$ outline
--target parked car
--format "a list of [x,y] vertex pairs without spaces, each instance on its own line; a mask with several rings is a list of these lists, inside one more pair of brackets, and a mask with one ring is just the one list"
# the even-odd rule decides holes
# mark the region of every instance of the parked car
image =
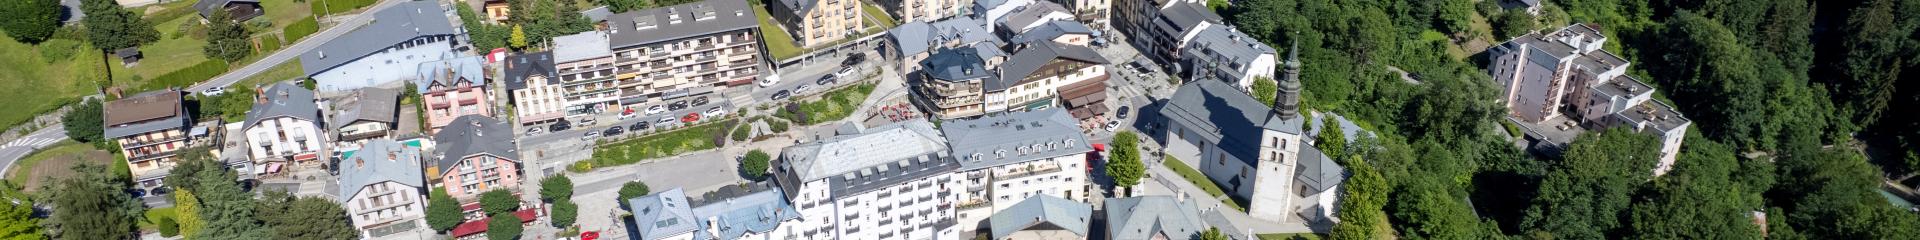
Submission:
[[664,129],[669,128],[673,126],[678,123],[675,118],[671,117],[663,118],[656,121],[653,125],[658,128]]
[[603,135],[608,136],[614,136],[622,134],[625,132],[622,126],[614,126],[609,128],[608,128],[604,131]]
[[774,78],[770,77],[766,78],[760,78],[760,79],[757,83],[758,86],[763,87],[770,87],[773,85],[779,83],[777,82],[779,81]]
[[643,121],[640,121],[630,126],[629,129],[636,132],[648,129],[650,126],[647,122]]
[[655,105],[657,106],[652,106],[646,109],[645,112],[646,115],[651,115],[663,113],[667,111],[666,107]]
[[527,130],[526,133],[527,136],[532,136],[537,135],[543,132],[543,129],[538,127],[534,127]]
[[628,110],[623,110],[617,119],[622,120],[629,119],[636,116],[640,115],[639,112]]
[[771,95],[770,99],[776,101],[780,100],[784,100],[790,97],[790,92],[787,90],[780,90]]
[[696,106],[701,105],[705,105],[709,103],[710,103],[709,98],[706,96],[699,96],[701,97],[694,98],[692,101],[692,105]]
[[829,85],[837,82],[837,75],[829,74],[830,75],[825,75],[818,79],[815,84],[822,85]]
[[727,113],[726,110],[725,110],[720,107],[713,107],[708,110],[704,113],[708,117],[716,117],[721,116]]
[[688,107],[687,102],[686,100],[680,100],[682,101],[677,101],[672,103],[668,105],[668,110],[671,111],[676,111],[684,109]]
[[578,120],[578,124],[576,125],[585,126],[590,126],[594,125],[596,121],[594,117],[583,117]]
[[808,84],[803,83],[795,89],[794,92],[798,93],[802,93],[807,92],[812,89],[813,86]]
[[163,186],[162,187],[158,187],[150,190],[148,195],[157,196],[164,195],[170,193],[171,191],[170,187]]
[[584,135],[580,139],[584,141],[589,141],[596,138],[600,136],[600,132],[596,131],[588,131],[582,134]]
[[680,118],[680,121],[687,123],[691,123],[699,121],[702,117],[699,113],[688,113],[688,114]]
[[563,121],[561,122],[557,122],[549,126],[548,129],[551,132],[557,132],[567,130],[571,128],[571,125],[567,122]]
[[852,73],[853,73],[854,69],[852,66],[847,66],[841,68],[833,74],[835,76],[844,77]]
[[1130,110],[1129,106],[1122,106],[1117,110],[1116,115],[1117,117],[1123,119],[1127,118],[1130,112]]
[[200,93],[204,96],[216,96],[221,94],[224,93],[225,89],[224,87],[212,87],[203,91]]
[[1119,128],[1120,124],[1121,123],[1117,120],[1110,120],[1105,126],[1105,130],[1106,130],[1110,132],[1115,131]]
[[851,54],[842,62],[843,66],[849,66],[859,64],[864,61],[865,53],[855,53]]

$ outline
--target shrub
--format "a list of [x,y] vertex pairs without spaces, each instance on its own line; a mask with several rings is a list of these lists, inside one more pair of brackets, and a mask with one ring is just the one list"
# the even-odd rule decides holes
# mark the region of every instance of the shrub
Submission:
[[228,70],[228,66],[227,62],[215,59],[210,59],[194,65],[158,76],[145,83],[138,88],[141,91],[131,91],[138,92],[175,86],[188,86],[195,83],[212,78]]
[[157,220],[158,229],[160,233],[163,237],[173,237],[178,235],[178,223],[170,217],[161,217]]
[[569,165],[568,170],[572,172],[579,173],[589,172],[594,169],[592,161],[578,161],[573,164]]
[[[318,31],[318,23],[312,18],[305,18],[288,25],[283,31],[283,39],[287,42],[291,43],[314,33]],[[320,1],[311,1],[315,3]]]
[[650,194],[650,187],[645,183],[638,181],[624,183],[618,192],[619,198],[623,203],[625,199],[629,199]]
[[278,37],[271,35],[262,35],[258,39],[260,46],[256,52],[263,53],[270,53],[282,47],[282,43]]
[[789,127],[789,123],[785,121],[771,120],[768,123],[770,130],[774,133],[783,133],[787,131]]
[[57,62],[71,58],[80,48],[82,43],[80,41],[65,39],[52,39],[41,43],[37,46],[40,53],[46,62]]
[[732,140],[736,142],[742,142],[748,140],[750,133],[751,133],[752,123],[750,120],[747,124],[742,124],[734,129],[731,134]]

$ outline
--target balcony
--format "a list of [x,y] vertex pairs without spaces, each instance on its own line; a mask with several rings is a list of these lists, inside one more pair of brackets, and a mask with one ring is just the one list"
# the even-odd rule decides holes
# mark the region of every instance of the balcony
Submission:
[[996,174],[994,178],[997,181],[1009,179],[1013,179],[1030,176],[1049,173],[1060,172],[1061,168],[1056,165],[1029,165],[1023,168],[1017,168],[1004,174]]
[[127,138],[124,142],[122,148],[131,149],[149,146],[164,143],[179,141],[183,140],[187,137],[183,134],[179,135],[171,136],[155,139],[141,140],[137,138]]
[[150,151],[140,150],[133,150],[126,153],[129,162],[137,162],[167,157],[175,155],[181,148],[177,148],[172,150],[154,150]]
[[955,208],[958,210],[968,210],[986,207],[991,206],[990,202],[982,199],[977,199],[971,201],[963,202]]

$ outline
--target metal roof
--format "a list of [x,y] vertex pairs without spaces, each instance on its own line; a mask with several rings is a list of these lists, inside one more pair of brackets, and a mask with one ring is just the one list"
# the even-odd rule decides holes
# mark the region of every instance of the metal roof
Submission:
[[697,230],[697,220],[692,213],[690,204],[681,188],[675,188],[664,191],[628,200],[635,227],[641,240],[657,240],[691,233]]
[[952,154],[962,166],[963,171],[1085,153],[1093,151],[1090,144],[1081,132],[1077,121],[1068,114],[1064,108],[1052,108],[1047,110],[1009,113],[1001,115],[968,120],[957,119],[944,123],[942,131],[946,134]]
[[829,181],[830,190],[835,197],[850,196],[855,194],[950,172],[961,166],[947,157],[945,140],[930,122],[910,121],[871,128],[859,134],[835,136],[827,139],[788,147],[782,151],[782,168],[788,170],[796,182],[791,185],[825,179]]
[[751,9],[744,0],[709,0],[678,5],[645,9],[614,14],[608,19],[611,33],[610,49],[621,49],[665,41],[745,29],[758,28],[758,16]]
[[248,129],[254,127],[261,121],[279,117],[288,117],[315,123],[320,123],[319,111],[313,91],[304,88],[287,82],[281,82],[271,86],[261,93],[265,99],[261,101],[256,100],[247,114],[243,126]]
[[457,169],[456,165],[462,160],[470,156],[485,154],[515,162],[520,162],[512,131],[508,125],[500,121],[490,117],[478,115],[464,115],[455,119],[434,135],[437,162],[434,166],[438,166],[443,177],[446,173]]
[[900,56],[914,55],[933,50],[951,40],[957,40],[961,44],[970,44],[991,41],[997,41],[997,39],[972,18],[964,16],[959,16],[949,19],[931,23],[916,20],[903,24],[887,31],[896,43],[895,51],[900,51]]
[[[1191,200],[1176,199],[1172,196],[1143,196],[1126,198],[1105,198],[1106,226],[1108,239],[1121,240],[1176,239],[1183,239],[1194,236],[1208,228],[1201,217],[1200,212]],[[1166,238],[1155,238],[1156,234]]]
[[1071,20],[1072,16],[1066,8],[1056,3],[1044,1],[1040,1],[1017,8],[1002,19],[997,19],[995,23],[1005,27],[1008,32],[1018,32],[1026,29],[1017,29],[1033,25],[1036,23],[1050,19],[1055,20]]
[[[1231,81],[1253,73],[1247,72],[1255,60],[1265,57],[1278,59],[1277,50],[1229,26],[1214,26],[1205,28],[1190,41],[1183,51],[1183,57],[1190,59],[1188,69],[1200,70],[1205,69],[1214,69],[1214,71],[1194,71],[1193,74],[1211,74],[1232,76]],[[1188,79],[1196,79],[1200,77],[1190,77]]]
[[1315,146],[1307,144],[1301,144],[1300,151],[1297,156],[1299,165],[1295,170],[1295,181],[1301,185],[1309,188],[1314,191],[1325,191],[1342,183],[1345,178],[1345,169],[1322,152]]
[[575,62],[576,61],[608,57],[612,55],[612,51],[609,47],[610,41],[609,36],[606,32],[598,31],[590,31],[554,37],[554,50],[550,53],[554,59],[548,64]]
[[[781,223],[801,217],[797,211],[786,199],[780,189],[757,184],[756,191],[750,189],[725,187],[700,200],[695,200],[699,207],[694,207],[691,211],[696,218],[696,226],[699,230],[694,233],[694,239],[711,239],[728,240],[739,239],[749,233],[765,234],[778,228]],[[751,191],[744,194],[735,195],[736,188],[739,191]]]
[[923,71],[934,80],[939,80],[955,82],[974,81],[994,75],[985,66],[984,59],[977,54],[977,48],[943,48],[936,51],[931,55],[919,63]]
[[1076,234],[1081,237],[1089,236],[1089,229],[1093,210],[1091,205],[1045,194],[1040,194],[1021,201],[998,212],[993,213],[989,218],[989,225],[993,239],[1007,239],[1011,235],[1017,232],[1038,226],[1048,226],[1041,229],[1051,229],[1065,230]]
[[459,82],[464,81],[473,86],[478,87],[486,85],[486,72],[483,66],[484,56],[471,56],[423,63],[418,64],[415,86],[418,93],[428,93],[434,86],[449,87],[458,86]]
[[421,37],[458,34],[443,10],[435,1],[408,1],[376,13],[370,22],[319,46],[301,55],[300,62],[307,76],[311,76],[358,59],[387,49],[397,44]]
[[364,144],[351,158],[341,162],[339,168],[340,193],[339,198],[344,199],[351,199],[366,186],[390,181],[418,188],[425,186],[422,171],[420,149],[404,145],[389,139],[375,139]]
[[1081,34],[1090,36],[1097,33],[1082,23],[1076,21],[1064,20],[1055,20],[1014,36],[1007,41],[1011,44],[1018,45],[1038,41],[1050,41],[1061,36],[1068,34]]

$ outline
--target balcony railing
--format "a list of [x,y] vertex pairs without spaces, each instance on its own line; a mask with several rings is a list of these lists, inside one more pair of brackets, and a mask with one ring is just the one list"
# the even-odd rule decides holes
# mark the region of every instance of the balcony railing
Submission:
[[158,144],[178,141],[183,140],[187,137],[184,134],[171,136],[156,139],[140,140],[137,138],[131,138],[124,141],[128,144],[124,144],[123,148],[127,148],[129,149],[143,147]]
[[996,174],[995,179],[996,181],[1000,180],[1011,179],[1041,174],[1053,173],[1061,171],[1061,168],[1056,165],[1029,165],[1029,167],[1021,168],[1017,168],[1004,174]]
[[127,152],[129,162],[137,162],[172,156],[179,151],[180,147],[172,150],[135,151]]

